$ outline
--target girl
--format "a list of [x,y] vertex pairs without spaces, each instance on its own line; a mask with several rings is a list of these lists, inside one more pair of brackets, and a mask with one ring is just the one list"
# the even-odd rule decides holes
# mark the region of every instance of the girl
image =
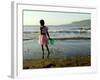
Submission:
[[44,20],[40,20],[40,29],[39,42],[40,46],[41,44],[42,49],[42,53],[43,53],[42,57],[44,60],[44,45],[47,49],[48,53],[47,58],[49,58],[50,53],[48,45],[48,39],[50,39],[50,37],[48,32],[48,28],[49,27],[45,26],[45,24]]

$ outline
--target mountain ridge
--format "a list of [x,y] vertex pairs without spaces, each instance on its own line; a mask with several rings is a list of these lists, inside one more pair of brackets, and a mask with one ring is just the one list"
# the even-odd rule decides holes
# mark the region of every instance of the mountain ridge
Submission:
[[[74,22],[67,24],[55,25],[48,25],[46,26],[55,27],[53,26],[57,27],[61,27],[60,26],[64,27],[68,27],[66,26],[71,27],[77,27],[75,26],[79,27],[77,26],[82,27],[90,27],[91,25],[91,20],[89,19],[85,19],[87,20],[75,21]],[[24,27],[28,27],[26,26],[31,27],[38,26],[39,27],[41,25],[24,25]]]

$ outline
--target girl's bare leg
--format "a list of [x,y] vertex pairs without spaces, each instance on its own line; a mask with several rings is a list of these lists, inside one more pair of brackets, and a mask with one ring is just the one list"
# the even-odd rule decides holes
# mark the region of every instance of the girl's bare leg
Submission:
[[43,45],[41,45],[42,49],[42,54],[43,52],[42,59],[44,59],[44,49]]
[[48,46],[49,45],[45,45],[47,49],[48,53],[47,58],[49,58],[50,52]]

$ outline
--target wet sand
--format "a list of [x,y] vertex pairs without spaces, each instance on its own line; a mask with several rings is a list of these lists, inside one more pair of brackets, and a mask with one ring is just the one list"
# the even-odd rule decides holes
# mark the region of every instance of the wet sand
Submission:
[[59,59],[61,58],[57,58],[43,59],[25,59],[23,62],[23,69],[34,69],[47,68],[53,68],[66,67],[74,67],[87,66],[91,66],[91,57],[89,56],[79,56],[75,57],[76,56],[72,57],[64,58]]

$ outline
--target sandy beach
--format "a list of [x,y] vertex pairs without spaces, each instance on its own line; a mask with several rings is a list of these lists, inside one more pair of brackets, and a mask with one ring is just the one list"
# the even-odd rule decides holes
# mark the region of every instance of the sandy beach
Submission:
[[[44,50],[44,55],[45,59],[42,59],[42,54],[43,56],[41,46],[38,42],[38,30],[40,30],[36,27],[27,27],[27,30],[25,26],[24,28],[23,41],[23,69],[33,69],[50,68],[67,67],[71,67],[90,66],[91,64],[91,43],[90,31],[87,26],[86,28],[78,27],[70,28],[72,27],[65,27],[67,26],[63,27],[61,26],[57,27],[53,26],[55,27],[48,27],[53,29],[48,29],[50,30],[49,34],[50,32],[50,37],[54,40],[54,44],[50,44],[49,42],[48,46],[50,51],[50,55],[48,60],[47,57],[47,55],[48,53],[45,47]],[[37,28],[36,30],[34,29]],[[83,29],[80,29],[81,28]],[[34,31],[31,31],[32,30]]]
[[80,66],[78,67],[83,66],[91,66],[91,57],[89,56],[79,56],[75,57],[63,58],[59,59],[61,58],[57,58],[53,59],[55,58],[51,59],[53,58],[49,59],[27,59],[23,61],[23,69],[33,69],[46,68],[52,68],[65,67],[76,67]]

